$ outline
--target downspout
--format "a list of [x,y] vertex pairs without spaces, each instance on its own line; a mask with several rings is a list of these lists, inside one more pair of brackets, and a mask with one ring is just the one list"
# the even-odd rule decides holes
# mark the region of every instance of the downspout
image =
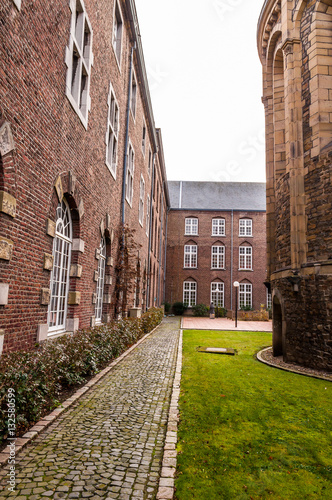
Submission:
[[233,310],[233,210],[232,208],[231,215],[231,281],[230,285],[231,295],[231,310]]
[[163,208],[164,196],[165,182],[163,181],[162,197],[161,208],[161,220],[160,237],[159,256],[159,264],[158,283],[158,289],[157,298],[158,306],[160,306],[160,276],[161,272],[162,254],[162,250],[163,222]]
[[122,202],[121,217],[122,227],[125,223],[125,201],[126,183],[126,179],[128,160],[128,154],[129,132],[130,109],[131,97],[131,88],[133,68],[133,54],[136,47],[136,42],[135,42],[131,49],[130,66],[129,78],[128,93],[128,99],[127,110],[126,123],[125,146],[124,166],[123,173],[122,196]]
[[167,263],[166,265],[167,251],[167,245],[168,227],[168,217],[169,209],[167,209],[166,214],[166,219],[165,238],[165,243],[164,262],[164,274],[163,293],[163,300],[165,303],[166,297],[166,269]]
[[152,237],[151,239],[152,223],[152,214],[153,200],[154,188],[155,166],[155,161],[156,153],[154,153],[153,156],[152,175],[151,190],[150,207],[149,228],[148,252],[148,259],[147,280],[146,302],[146,310],[148,310],[149,306],[150,281],[150,265],[151,257],[150,259],[151,247],[151,243]]

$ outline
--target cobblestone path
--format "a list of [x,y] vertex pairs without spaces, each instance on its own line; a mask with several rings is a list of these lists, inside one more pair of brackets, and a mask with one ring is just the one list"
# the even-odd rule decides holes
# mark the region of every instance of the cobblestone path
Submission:
[[1,478],[0,499],[13,498],[34,500],[47,498],[62,499],[76,498],[129,500],[134,499],[155,499],[161,467],[167,420],[179,338],[179,321],[175,318],[166,318],[158,329],[113,369],[53,424],[17,455],[16,470],[16,492],[8,492],[8,471],[3,469],[0,473]]

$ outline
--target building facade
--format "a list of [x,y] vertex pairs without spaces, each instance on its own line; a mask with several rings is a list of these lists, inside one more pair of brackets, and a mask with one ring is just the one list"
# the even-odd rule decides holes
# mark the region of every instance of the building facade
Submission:
[[[166,232],[166,216],[169,202],[160,129],[156,131],[147,79],[134,0],[52,0],[47,2],[26,0],[2,0],[0,7],[0,55],[2,67],[0,74],[0,343],[5,351],[31,346],[34,342],[108,321],[117,313],[126,314],[131,308],[142,309],[162,303]],[[118,284],[121,232],[123,226],[127,226],[134,242],[131,249],[134,272],[124,300],[124,292]]]
[[273,349],[275,355],[283,355],[285,361],[328,370],[332,370],[332,230],[331,221],[332,199],[331,175],[332,139],[332,5],[330,0],[265,0],[259,20],[257,37],[259,54],[263,69],[263,100],[266,118],[267,228],[267,280],[270,284],[273,298]]
[[167,246],[166,299],[171,304],[178,301],[186,303],[191,308],[199,303],[209,306],[212,301],[216,306],[235,311],[235,291],[233,285],[235,281],[239,281],[238,298],[239,308],[251,308],[259,311],[262,304],[267,307],[267,292],[263,282],[266,275],[266,229],[265,206],[265,183],[215,183],[211,182],[169,181],[169,188],[171,206],[168,216]]

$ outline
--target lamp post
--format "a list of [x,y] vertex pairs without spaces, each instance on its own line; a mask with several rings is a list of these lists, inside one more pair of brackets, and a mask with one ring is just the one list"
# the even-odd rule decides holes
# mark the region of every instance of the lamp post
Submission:
[[237,323],[238,305],[238,293],[239,283],[240,282],[236,281],[233,284],[233,285],[235,289],[235,326],[237,329]]

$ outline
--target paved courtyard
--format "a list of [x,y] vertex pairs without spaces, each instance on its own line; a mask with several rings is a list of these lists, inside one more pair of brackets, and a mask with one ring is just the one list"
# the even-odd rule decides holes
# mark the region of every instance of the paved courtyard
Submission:
[[183,329],[208,330],[224,330],[253,331],[272,332],[272,321],[237,321],[237,329],[235,326],[235,322],[230,319],[226,318],[215,318],[215,319],[195,317],[183,317],[182,324]]
[[156,497],[163,455],[167,421],[179,339],[179,318],[166,318],[156,331],[135,349],[65,413],[18,454],[16,464],[16,492],[8,491],[8,470],[0,470],[0,500],[8,497],[33,500],[49,498],[60,499],[75,498],[132,500],[137,499],[151,500]]

